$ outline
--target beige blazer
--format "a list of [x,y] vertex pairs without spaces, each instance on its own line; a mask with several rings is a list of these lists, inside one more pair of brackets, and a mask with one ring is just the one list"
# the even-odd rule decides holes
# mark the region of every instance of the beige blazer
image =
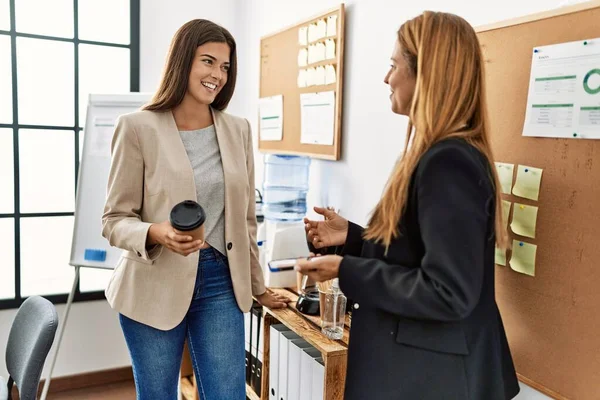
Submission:
[[[199,259],[199,251],[184,257],[160,246],[146,250],[146,236],[151,224],[166,221],[173,205],[188,199],[196,200],[196,189],[193,171],[171,112],[140,111],[121,116],[118,121],[112,143],[112,158],[108,182],[107,198],[103,216],[103,235],[111,245],[124,250],[106,290],[106,296],[112,308],[134,320],[162,330],[172,329],[182,321],[191,303]],[[227,251],[234,291],[239,308],[246,313],[251,307],[253,295],[262,294],[265,290],[262,270],[259,263],[256,233],[254,167],[251,129],[247,120],[218,111],[212,110],[223,165],[225,185],[225,235]]]

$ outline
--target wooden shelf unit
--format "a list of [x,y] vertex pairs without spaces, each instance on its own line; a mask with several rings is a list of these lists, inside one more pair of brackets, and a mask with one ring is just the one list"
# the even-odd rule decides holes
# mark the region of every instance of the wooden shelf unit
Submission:
[[262,392],[259,398],[263,400],[268,400],[269,376],[270,334],[270,325],[282,323],[321,352],[323,358],[325,371],[324,394],[324,400],[342,400],[344,394],[347,358],[347,347],[349,339],[349,329],[346,325],[343,340],[331,340],[321,333],[319,317],[313,317],[302,314],[296,310],[295,305],[298,297],[294,292],[284,289],[271,289],[276,293],[286,296],[291,300],[287,308],[274,310],[263,307],[264,328],[263,335],[264,344],[262,376]]
[[[349,341],[349,319],[346,317],[346,325],[343,338],[339,340],[332,340],[323,335],[320,328],[320,317],[304,315],[297,311],[295,306],[299,295],[289,289],[270,289],[275,292],[288,298],[290,302],[287,308],[273,310],[263,306],[264,329],[262,336],[264,341],[263,364],[262,372],[261,393],[257,394],[250,386],[246,384],[246,396],[251,400],[268,400],[269,377],[270,325],[282,323],[320,351],[323,357],[325,373],[324,400],[342,400],[344,392],[347,360],[347,348]],[[184,400],[198,400],[198,394],[189,356],[186,347],[184,354],[184,361],[182,367],[181,390]]]

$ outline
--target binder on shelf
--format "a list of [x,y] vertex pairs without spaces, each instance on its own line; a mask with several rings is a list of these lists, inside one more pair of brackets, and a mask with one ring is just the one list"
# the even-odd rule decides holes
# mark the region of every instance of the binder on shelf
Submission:
[[320,357],[313,360],[312,367],[311,400],[324,400],[324,378],[325,380],[324,371],[324,365],[322,357]]
[[301,396],[299,392],[303,389],[300,384],[301,374],[301,360],[303,349],[312,347],[305,339],[295,339],[290,341],[288,355],[288,380],[287,400],[304,400],[307,395]]
[[252,333],[253,329],[253,322],[252,313],[248,311],[247,315],[247,328],[248,336],[246,346],[247,344],[246,351],[246,382],[249,386],[250,382],[251,374],[251,367],[253,360],[252,349],[253,341],[253,337]]
[[262,377],[263,371],[262,373],[263,361],[263,354],[260,350],[258,352],[255,381],[253,388],[254,389],[256,394],[260,396],[262,392],[261,393],[262,387]]
[[264,318],[262,305],[260,309],[259,327],[259,331],[258,352],[256,382],[257,389],[256,393],[260,396],[262,392],[262,378],[263,370],[264,348]]
[[255,381],[256,377],[256,370],[257,348],[257,340],[258,328],[259,324],[258,317],[258,312],[254,304],[250,311],[251,315],[251,342],[250,340],[251,348],[250,375],[248,384],[254,390]]
[[252,308],[252,310],[255,326],[253,334],[253,338],[255,339],[254,360],[253,360],[251,381],[250,384],[255,393],[260,395],[261,391],[262,361],[262,352],[263,346],[261,345],[262,341],[263,318],[262,311],[262,306]]
[[270,336],[269,359],[269,400],[279,400],[278,382],[279,376],[279,348],[280,332],[290,332],[289,328],[282,324],[275,324],[270,326]]
[[313,347],[303,349],[301,356],[300,379],[300,387],[302,391],[300,398],[303,400],[311,400],[312,396],[312,365],[315,359],[322,356],[319,350]]
[[250,321],[251,321],[250,317],[250,313],[244,313],[244,320],[245,342],[245,353],[246,383],[249,383],[249,376],[250,356]]
[[278,400],[287,400],[288,379],[289,351],[289,344],[290,340],[299,339],[299,335],[292,331],[286,332],[281,332],[279,342],[279,368],[278,391]]
[[263,354],[264,350],[264,336],[263,338],[264,332],[264,318],[262,306],[261,306],[259,310],[259,336],[260,340],[258,342],[258,352]]

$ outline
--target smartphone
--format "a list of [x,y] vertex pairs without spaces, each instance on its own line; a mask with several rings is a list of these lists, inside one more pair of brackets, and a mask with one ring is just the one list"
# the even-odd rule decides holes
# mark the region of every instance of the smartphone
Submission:
[[293,270],[295,265],[297,261],[297,258],[289,258],[287,259],[271,260],[268,264],[269,270],[272,272],[281,272],[291,270]]

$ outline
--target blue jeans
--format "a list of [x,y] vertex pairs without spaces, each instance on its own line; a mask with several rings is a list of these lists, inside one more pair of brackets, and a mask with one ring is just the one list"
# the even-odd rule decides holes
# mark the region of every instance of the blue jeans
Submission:
[[120,313],[120,322],[131,357],[138,400],[177,400],[177,390],[184,343],[187,338],[200,398],[202,400],[245,400],[245,372],[244,317],[235,300],[227,258],[212,248],[200,250],[200,258],[193,298],[189,310],[181,323],[176,327],[168,331],[163,331],[135,321]]

